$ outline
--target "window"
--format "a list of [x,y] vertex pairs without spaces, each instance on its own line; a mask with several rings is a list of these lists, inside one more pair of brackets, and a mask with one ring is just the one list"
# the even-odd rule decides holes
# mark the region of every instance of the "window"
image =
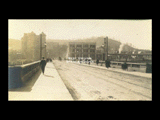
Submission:
[[77,45],[77,47],[82,47],[82,45]]
[[70,47],[75,47],[75,45],[70,45]]
[[88,49],[84,49],[83,52],[88,52]]
[[90,45],[90,48],[95,48],[95,45]]
[[82,47],[88,48],[88,44],[87,44]]
[[72,49],[72,52],[75,52],[75,49]]
[[90,56],[94,61],[95,57],[95,54],[91,54]]
[[91,49],[90,52],[94,52],[96,51]]
[[81,49],[77,49],[76,52],[82,52],[82,50]]

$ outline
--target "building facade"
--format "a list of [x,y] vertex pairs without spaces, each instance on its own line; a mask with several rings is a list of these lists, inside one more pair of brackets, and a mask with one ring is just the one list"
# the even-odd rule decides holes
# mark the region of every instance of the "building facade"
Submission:
[[[22,47],[22,53],[28,61],[29,60],[36,61],[41,59],[42,56],[45,57],[46,49],[45,50],[46,45],[45,47],[46,40],[46,36],[43,32],[39,35],[37,35],[33,32],[29,33],[24,33],[24,35],[21,39]],[[40,36],[42,40],[41,46],[42,45],[41,47],[40,45]],[[41,51],[41,55],[40,53]]]
[[94,42],[69,42],[68,48],[68,52],[67,57],[73,57],[71,58],[75,57],[73,58],[84,57],[82,58],[91,57],[94,61],[96,58],[96,43]]

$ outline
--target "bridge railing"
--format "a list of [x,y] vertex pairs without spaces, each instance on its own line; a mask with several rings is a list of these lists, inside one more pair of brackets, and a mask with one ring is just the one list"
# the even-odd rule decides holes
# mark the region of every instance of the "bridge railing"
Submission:
[[[135,71],[147,73],[152,73],[152,64],[150,63],[151,64],[147,63],[138,63],[126,62],[128,70],[129,71]],[[122,68],[122,64],[123,66],[124,62],[119,62],[111,61],[111,65],[109,65],[113,68]]]
[[[152,73],[152,63],[138,63],[126,62],[128,69],[126,70],[130,71],[134,71],[146,73]],[[125,62],[114,61],[110,61],[110,67],[112,68],[116,68],[121,69],[124,67],[122,67]],[[99,61],[100,66],[105,66],[105,61]]]
[[8,89],[22,87],[24,82],[25,82],[34,75],[35,75],[35,74],[39,69],[40,71],[40,61],[36,61],[34,62],[22,65],[8,66]]

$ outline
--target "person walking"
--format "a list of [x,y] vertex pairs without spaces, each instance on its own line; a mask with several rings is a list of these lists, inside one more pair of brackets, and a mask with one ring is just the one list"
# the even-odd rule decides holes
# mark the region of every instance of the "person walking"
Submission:
[[97,59],[96,62],[97,66],[99,62],[99,59]]
[[82,63],[82,59],[80,57],[80,65]]
[[45,61],[44,57],[41,58],[43,58],[40,63],[41,69],[43,73],[44,74],[46,63],[46,59]]
[[88,61],[89,66],[91,61],[89,58]]
[[105,64],[107,68],[107,70],[110,66],[110,60],[105,60]]
[[123,65],[122,63],[122,68],[123,70],[127,70],[128,72],[128,66],[126,62],[125,61]]

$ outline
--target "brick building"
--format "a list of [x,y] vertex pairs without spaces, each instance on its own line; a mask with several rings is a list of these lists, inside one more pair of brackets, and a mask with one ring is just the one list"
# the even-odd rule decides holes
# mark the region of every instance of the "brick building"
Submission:
[[42,35],[42,49],[41,47],[42,51],[42,56],[46,57],[45,56],[45,52],[46,52],[45,48],[46,36],[43,32],[39,35],[37,35],[33,32],[29,33],[24,33],[24,35],[21,39],[22,47],[22,53],[28,61],[29,60],[35,61],[40,60],[40,35]]
[[96,55],[95,51],[96,53],[96,42],[69,42],[68,48],[68,52],[67,57],[76,57],[74,58],[83,57],[91,57],[94,61],[95,59]]

